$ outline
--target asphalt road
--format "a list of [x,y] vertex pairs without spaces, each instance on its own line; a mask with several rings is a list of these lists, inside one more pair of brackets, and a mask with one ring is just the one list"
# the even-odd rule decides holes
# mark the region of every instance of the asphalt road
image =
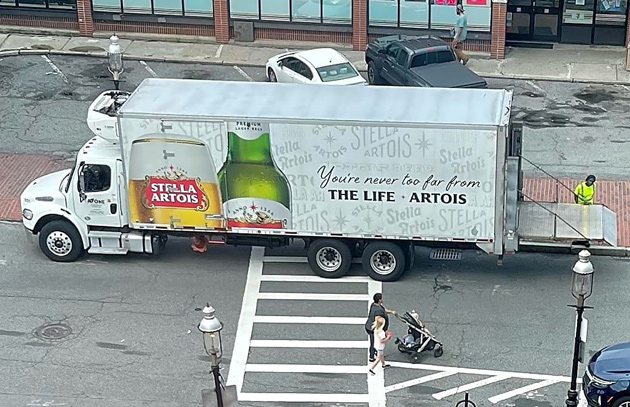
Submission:
[[[194,309],[210,301],[225,326],[222,336],[225,352],[223,375],[232,382],[241,382],[250,406],[294,406],[367,405],[368,399],[386,390],[387,407],[429,406],[452,407],[463,395],[453,390],[471,383],[470,393],[477,406],[553,407],[562,405],[568,387],[574,322],[569,271],[577,256],[520,253],[507,259],[504,266],[498,269],[492,257],[465,251],[461,261],[430,261],[427,250],[418,250],[414,269],[398,282],[381,285],[348,278],[332,282],[315,279],[301,259],[271,256],[301,256],[299,249],[268,250],[257,274],[248,248],[211,247],[206,254],[192,253],[187,240],[170,239],[167,252],[160,259],[137,255],[118,257],[90,256],[71,264],[57,264],[45,259],[37,247],[24,244],[21,225],[0,223],[0,344],[0,406],[36,406],[199,406],[202,388],[209,387],[209,363],[196,327],[202,315]],[[365,341],[362,325],[368,302],[352,300],[348,294],[368,296],[374,291],[383,291],[386,306],[400,312],[415,309],[432,332],[444,343],[444,355],[437,359],[429,352],[414,361],[389,345],[385,357],[395,365],[384,376],[366,379],[367,354],[361,343],[353,348],[349,341]],[[587,304],[596,307],[585,314],[589,320],[588,356],[604,345],[627,340],[630,323],[620,312],[630,306],[626,287],[630,286],[630,266],[626,260],[594,257],[595,289]],[[293,340],[335,342],[330,349],[288,347]],[[333,395],[337,402],[298,403],[320,393]],[[286,402],[262,403],[268,393],[280,393]],[[398,336],[405,334],[405,326],[392,318],[390,328]],[[308,317],[344,318],[320,324]],[[351,403],[349,394],[359,394],[364,402]],[[253,306],[241,311],[242,299]]]
[[[594,173],[601,179],[626,179],[629,173],[630,163],[626,158],[624,146],[630,142],[630,127],[628,87],[547,82],[490,80],[490,87],[515,89],[514,118],[525,122],[524,145],[524,156],[555,176],[570,176],[582,178],[586,173]],[[113,86],[103,58],[56,56],[35,56],[5,57],[0,65],[0,109],[3,113],[0,130],[2,152],[31,152],[55,154],[70,158],[90,135],[85,124],[86,109],[97,94]],[[126,61],[121,88],[132,91],[142,79],[154,76],[173,78],[264,81],[264,70],[260,68]],[[528,165],[524,165],[525,174],[543,177],[541,172]]]

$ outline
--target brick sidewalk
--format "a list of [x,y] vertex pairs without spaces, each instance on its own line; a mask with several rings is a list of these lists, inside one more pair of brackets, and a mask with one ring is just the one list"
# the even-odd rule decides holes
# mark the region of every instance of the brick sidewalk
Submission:
[[[617,220],[618,246],[623,247],[630,246],[630,182],[624,181],[613,181],[599,180],[596,182],[595,201],[605,205],[617,214]],[[573,193],[561,185],[556,188],[556,181],[549,178],[524,178],[523,193],[535,201],[548,202],[574,202]],[[565,185],[572,189],[582,180],[563,178],[559,180]]]
[[[43,175],[66,168],[70,168],[72,164],[56,156],[36,154],[14,154],[0,153],[0,220],[21,220],[19,196],[25,187],[34,179]],[[630,182],[624,181],[612,181],[598,180],[596,184],[596,201],[604,204],[617,214],[618,232],[618,246],[630,246]],[[573,202],[572,192],[559,185],[556,193],[556,182],[548,178],[525,178],[523,192],[529,197],[537,201],[558,202]],[[581,180],[564,178],[560,181],[571,188]]]
[[66,168],[70,168],[72,164],[56,156],[37,154],[14,154],[0,153],[0,220],[21,220],[21,215],[19,197],[26,186],[32,181],[40,176]]

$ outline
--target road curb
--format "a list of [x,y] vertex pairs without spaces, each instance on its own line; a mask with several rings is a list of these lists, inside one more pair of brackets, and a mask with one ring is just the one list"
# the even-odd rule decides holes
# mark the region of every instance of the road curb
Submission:
[[[543,76],[509,75],[492,73],[476,72],[480,76],[487,79],[520,80],[529,80],[553,82],[578,83],[608,85],[630,85],[630,81],[606,80],[591,80],[574,78]],[[246,67],[265,68],[266,62],[242,62],[219,60],[190,59],[173,57],[162,57],[131,55],[125,54],[123,59],[138,61],[144,61],[197,64],[207,65],[238,66]],[[61,50],[18,49],[20,50],[0,50],[0,57],[4,57],[24,55],[58,55],[79,56],[107,58],[106,51],[96,51],[92,52]],[[356,68],[360,73],[367,73],[367,68]]]

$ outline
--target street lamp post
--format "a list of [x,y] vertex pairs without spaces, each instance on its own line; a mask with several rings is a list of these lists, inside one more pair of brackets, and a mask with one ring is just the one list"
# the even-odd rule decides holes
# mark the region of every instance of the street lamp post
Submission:
[[120,75],[124,70],[123,61],[123,52],[121,47],[119,43],[119,39],[115,34],[110,37],[110,44],[108,50],[108,69],[112,75],[116,91],[119,89]]
[[591,295],[593,286],[593,277],[594,269],[590,259],[591,253],[586,250],[582,250],[579,254],[579,259],[572,268],[572,294],[577,300],[577,305],[570,305],[576,309],[577,313],[576,332],[575,332],[571,379],[571,383],[566,402],[566,406],[570,407],[574,407],[578,405],[577,377],[578,369],[578,362],[580,351],[582,320],[583,311],[587,308],[592,308],[584,306],[585,299]]
[[211,358],[212,373],[214,377],[216,397],[218,407],[224,407],[223,402],[223,397],[221,391],[221,384],[219,368],[220,368],[220,361],[222,354],[221,332],[223,325],[215,315],[215,309],[208,304],[203,309],[204,316],[203,320],[199,323],[198,328],[203,334],[204,347],[206,352]]

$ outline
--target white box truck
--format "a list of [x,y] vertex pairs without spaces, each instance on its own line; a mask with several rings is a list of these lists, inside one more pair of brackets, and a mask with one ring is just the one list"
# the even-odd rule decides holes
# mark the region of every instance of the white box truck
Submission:
[[501,256],[517,250],[522,237],[517,234],[519,216],[520,132],[510,129],[512,93],[506,90],[481,90],[379,87],[337,87],[238,82],[145,79],[132,94],[120,91],[105,91],[89,106],[88,125],[95,134],[78,153],[74,168],[41,177],[26,188],[21,197],[23,222],[30,237],[38,237],[40,249],[53,261],[75,261],[83,252],[100,254],[161,253],[169,235],[191,236],[200,247],[204,242],[279,247],[301,238],[306,244],[309,265],[317,275],[333,278],[345,275],[355,255],[361,258],[364,271],[374,279],[393,282],[412,266],[415,245],[482,248],[485,252]]

